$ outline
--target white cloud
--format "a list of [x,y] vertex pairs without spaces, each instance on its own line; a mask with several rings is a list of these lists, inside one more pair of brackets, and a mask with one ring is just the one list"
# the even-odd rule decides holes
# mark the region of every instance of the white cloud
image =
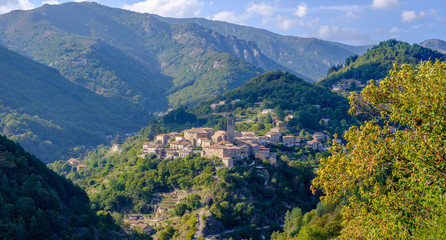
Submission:
[[398,0],[373,0],[372,5],[373,8],[380,9],[387,9],[395,7],[399,5],[399,4]]
[[388,32],[392,34],[395,34],[402,31],[400,28],[396,27],[392,27]]
[[295,19],[293,19],[279,15],[275,17],[275,23],[278,28],[282,30],[288,30],[294,27],[295,27],[299,26],[299,22]]
[[50,1],[44,1],[43,0],[42,5],[47,4],[53,5],[60,4],[58,1],[52,0],[48,0]]
[[223,21],[235,23],[244,24],[242,23],[250,18],[259,16],[267,18],[262,20],[263,22],[267,21],[267,19],[275,14],[276,9],[274,6],[263,3],[259,3],[261,4],[251,4],[247,7],[243,13],[239,15],[237,14],[233,11],[223,11],[218,13],[211,16],[210,19]]
[[266,18],[262,20],[262,25],[267,25],[271,23],[275,25],[275,27],[281,30],[286,30],[284,31],[294,28],[303,27],[308,29],[315,28],[319,25],[320,21],[320,19],[319,18],[311,19],[300,19],[292,18],[285,16],[281,15],[277,15],[272,18]]
[[319,29],[317,33],[317,37],[323,39],[331,41],[336,41],[343,42],[351,44],[369,44],[371,41],[370,37],[366,34],[361,32],[357,29],[353,29],[341,28],[334,26],[330,26],[324,25],[319,28]]
[[401,21],[404,22],[410,22],[415,21],[421,19],[426,16],[425,12],[421,11],[418,15],[415,11],[408,11],[404,10],[401,15],[402,19]]
[[260,15],[266,17],[272,16],[275,12],[275,7],[265,3],[262,3],[258,4],[250,4],[246,10],[245,13],[249,16],[256,15]]
[[361,11],[364,9],[368,8],[370,6],[364,5],[337,5],[333,6],[322,6],[315,9],[321,10],[338,11],[348,12],[349,11]]
[[237,15],[235,12],[231,11],[223,11],[209,17],[212,20],[216,20],[234,23],[239,23],[239,24],[243,23],[243,21],[247,19],[247,16],[245,15]]
[[8,12],[12,10],[18,10],[16,9],[26,10],[31,9],[35,7],[34,4],[30,3],[29,0],[1,0],[0,3],[0,14]]
[[124,5],[123,8],[129,10],[137,12],[148,13],[152,13],[167,17],[175,17],[179,18],[184,17],[193,17],[199,15],[201,9],[204,5],[204,3],[200,1],[196,0],[145,0],[147,1],[140,2],[130,5]]
[[436,17],[436,19],[435,17],[436,21],[441,22],[445,22],[446,20],[446,18],[444,17]]
[[297,9],[294,13],[295,16],[301,17],[301,18],[306,16],[308,8],[307,7],[305,3],[301,3],[301,5],[300,3]]

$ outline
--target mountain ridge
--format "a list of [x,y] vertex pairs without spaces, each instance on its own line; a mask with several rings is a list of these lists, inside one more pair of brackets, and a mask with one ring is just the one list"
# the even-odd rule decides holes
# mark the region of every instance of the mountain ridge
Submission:
[[[193,73],[194,66],[208,61],[207,56],[230,53],[232,58],[240,59],[238,63],[227,68],[248,73],[248,79],[263,71],[261,68],[268,68],[290,70],[265,57],[252,43],[232,37],[225,37],[195,24],[186,23],[170,24],[159,21],[152,16],[104,6],[94,3],[66,3],[59,5],[45,5],[34,10],[9,13],[0,16],[0,44],[40,62],[57,68],[65,76],[99,94],[108,93],[107,97],[115,97],[132,104],[140,104],[150,111],[160,111],[156,107],[167,109],[167,104],[158,101],[166,101],[173,98],[164,98],[162,91],[174,92],[181,87],[182,82],[199,85],[205,80],[205,76]],[[119,51],[135,65],[140,65],[139,71],[126,72],[123,67],[117,68],[108,63],[110,59],[99,59],[96,55],[108,57],[102,50]],[[219,76],[240,86],[246,78],[231,79],[228,73],[220,71]],[[213,84],[215,93],[222,93],[220,86],[228,87],[217,80]],[[239,69],[238,64],[245,64],[248,69]],[[147,82],[146,86],[140,87],[136,82]],[[189,89],[188,96],[193,96],[195,90]],[[96,49],[92,47],[99,44],[105,48]],[[188,101],[188,97],[182,97],[181,101]],[[11,20],[20,23],[12,25]],[[170,101],[170,105],[176,105]]]
[[[255,42],[265,55],[288,68],[303,75],[307,81],[309,77],[314,82],[325,75],[329,67],[343,62],[348,57],[355,54],[363,54],[371,45],[359,46],[352,46],[340,43],[322,40],[315,38],[307,38],[291,36],[285,36],[274,33],[267,30],[246,26],[239,25],[215,20],[209,20],[201,18],[190,18],[180,19],[163,17],[156,15],[154,16],[162,21],[173,22],[192,22],[213,30],[225,36],[235,36],[240,39],[244,39]],[[310,73],[308,67],[317,68],[316,72]],[[291,54],[298,51],[301,55]],[[307,61],[310,63],[302,63],[302,61]],[[337,50],[332,49],[337,47]]]

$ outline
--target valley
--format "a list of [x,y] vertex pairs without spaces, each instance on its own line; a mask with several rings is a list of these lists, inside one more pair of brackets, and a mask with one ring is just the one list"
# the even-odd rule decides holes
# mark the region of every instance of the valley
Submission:
[[[230,23],[211,18],[175,18],[109,7],[96,2],[66,2],[0,14],[0,239],[201,239],[269,239],[273,240],[332,239],[440,239],[446,229],[445,175],[446,43],[439,39],[427,39],[418,44],[389,39],[373,44],[353,45],[311,37],[287,36],[247,25]],[[316,34],[342,33],[352,37],[343,28],[322,28]],[[283,22],[304,28],[305,13],[295,11],[294,15],[303,21]],[[415,13],[419,20],[437,17],[438,11]],[[251,9],[266,18],[266,6],[250,3]],[[372,7],[363,5],[363,11],[380,11],[373,0]],[[311,14],[330,8],[309,8]],[[403,14],[403,23],[414,21]]]

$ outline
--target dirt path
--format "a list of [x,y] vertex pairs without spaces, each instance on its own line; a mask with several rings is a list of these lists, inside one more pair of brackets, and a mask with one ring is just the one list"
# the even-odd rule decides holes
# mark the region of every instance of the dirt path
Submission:
[[194,239],[198,239],[199,237],[203,235],[202,233],[205,226],[205,224],[203,220],[203,217],[205,213],[205,209],[203,207],[197,215],[198,219],[198,221],[199,225],[197,231],[195,232]]

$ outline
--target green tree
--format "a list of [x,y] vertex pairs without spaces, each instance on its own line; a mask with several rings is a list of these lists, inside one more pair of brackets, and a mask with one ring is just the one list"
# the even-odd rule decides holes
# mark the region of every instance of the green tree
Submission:
[[172,239],[172,238],[175,233],[175,229],[171,226],[167,226],[166,229],[159,234],[159,240],[168,240]]
[[201,202],[200,204],[201,198],[198,194],[191,194],[186,198],[186,202],[187,208],[191,211],[193,211],[201,207]]
[[348,141],[345,146],[334,145],[331,149],[332,156],[321,160],[321,166],[313,182],[314,186],[321,188],[326,195],[323,200],[329,202],[335,202],[347,198],[349,203],[343,209],[343,228],[340,239],[418,239],[422,231],[433,226],[444,227],[439,216],[445,215],[446,147],[446,63],[438,61],[434,62],[420,62],[415,70],[410,65],[395,66],[386,79],[377,86],[373,83],[363,90],[360,95],[351,95],[351,113],[360,114],[368,114],[373,119],[363,123],[360,127],[351,127],[343,136]]
[[277,105],[274,109],[274,113],[275,113],[278,120],[284,121],[285,115],[284,111],[278,106]]
[[284,231],[287,235],[289,237],[293,237],[298,234],[302,226],[302,212],[300,208],[296,207],[291,212],[289,211],[288,210],[285,216]]
[[174,212],[176,216],[183,216],[185,212],[187,209],[187,205],[183,203],[179,203],[181,204],[177,204],[174,209]]

